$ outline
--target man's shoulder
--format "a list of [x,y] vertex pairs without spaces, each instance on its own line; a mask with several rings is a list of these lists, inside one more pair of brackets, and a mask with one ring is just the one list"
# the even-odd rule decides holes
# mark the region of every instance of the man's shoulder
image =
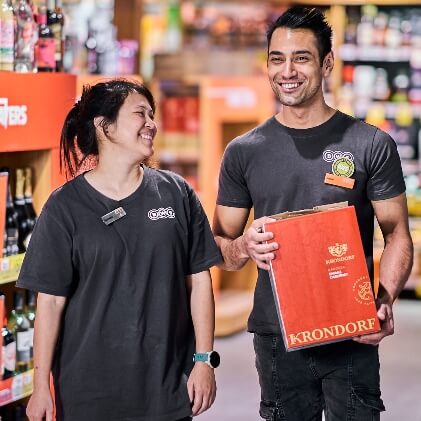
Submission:
[[341,112],[342,111],[338,111],[340,114],[341,121],[340,122],[343,130],[351,130],[359,132],[365,135],[370,135],[374,136],[374,134],[380,129],[375,126],[357,118]]

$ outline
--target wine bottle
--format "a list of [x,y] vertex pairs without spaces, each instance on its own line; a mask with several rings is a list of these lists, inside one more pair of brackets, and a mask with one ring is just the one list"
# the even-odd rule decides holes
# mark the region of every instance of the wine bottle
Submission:
[[5,252],[5,256],[15,255],[19,253],[19,245],[18,247],[19,236],[18,215],[14,206],[11,194],[10,182],[8,185],[7,199],[6,210],[6,216],[5,233],[6,231],[5,239],[6,243]]
[[54,34],[51,29],[47,24],[47,12],[45,6],[41,6],[39,9],[39,13],[38,18],[39,22],[38,31],[38,38],[37,42],[35,46],[35,54],[38,72],[54,72],[56,67],[55,56],[55,39]]
[[29,216],[28,223],[28,229],[31,234],[37,219],[37,215],[34,208],[33,204],[32,183],[32,172],[31,168],[27,167],[25,169],[25,188],[24,195],[25,203],[27,210],[28,218]]
[[27,371],[29,369],[30,357],[30,332],[29,330],[30,324],[24,313],[24,296],[22,292],[16,291],[14,294],[14,307],[10,314],[8,325],[9,330],[13,333],[16,339],[16,370],[18,373]]
[[36,292],[29,290],[27,290],[27,303],[25,311],[25,315],[29,322],[30,344],[30,357],[29,368],[33,368],[33,340],[34,328],[36,312]]
[[64,39],[65,41],[64,32],[64,28],[65,20],[63,11],[62,6],[62,0],[56,0],[55,4],[55,8],[56,18],[59,25],[60,30],[59,34],[60,36],[60,40],[57,40],[56,47],[58,44],[59,50],[59,54],[56,54],[56,65],[55,72],[62,72],[63,70],[64,45]]
[[16,343],[15,338],[12,332],[8,329],[7,324],[7,318],[4,318],[4,321],[2,331],[3,344],[2,345],[2,378],[6,379],[15,375],[16,365]]
[[47,23],[54,35],[55,41],[55,62],[57,71],[61,71],[62,67],[62,33],[63,29],[61,20],[57,15],[55,4],[55,0],[47,0]]
[[22,169],[16,169],[16,182],[15,191],[14,206],[16,210],[18,217],[18,221],[19,235],[18,240],[19,252],[25,252],[29,241],[29,236],[30,234],[28,224],[29,217],[28,214],[24,196],[24,174]]

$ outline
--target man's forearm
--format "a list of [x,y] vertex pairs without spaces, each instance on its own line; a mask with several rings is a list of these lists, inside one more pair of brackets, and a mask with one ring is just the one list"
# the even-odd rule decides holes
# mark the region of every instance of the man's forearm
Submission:
[[390,238],[387,239],[385,247],[381,257],[380,266],[380,279],[379,298],[390,302],[391,303],[396,299],[407,281],[411,271],[413,262],[413,246],[412,241],[409,235],[391,234]]
[[218,236],[216,236],[215,240],[220,250],[223,257],[223,262],[218,266],[222,269],[228,271],[235,271],[241,269],[247,262],[249,258],[248,254],[247,254],[243,236],[238,237],[234,240]]

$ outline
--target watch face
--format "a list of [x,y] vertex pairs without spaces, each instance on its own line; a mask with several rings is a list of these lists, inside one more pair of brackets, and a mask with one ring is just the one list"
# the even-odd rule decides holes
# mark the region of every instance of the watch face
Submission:
[[209,358],[210,365],[214,368],[217,368],[220,364],[220,356],[218,352],[214,351],[210,353]]

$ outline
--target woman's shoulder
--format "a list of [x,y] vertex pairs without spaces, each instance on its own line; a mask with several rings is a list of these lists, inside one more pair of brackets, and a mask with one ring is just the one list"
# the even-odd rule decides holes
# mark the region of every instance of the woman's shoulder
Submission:
[[154,184],[158,185],[162,184],[170,186],[174,186],[174,188],[181,188],[185,189],[190,187],[187,181],[180,175],[172,171],[148,167],[147,169],[149,176],[154,182]]

